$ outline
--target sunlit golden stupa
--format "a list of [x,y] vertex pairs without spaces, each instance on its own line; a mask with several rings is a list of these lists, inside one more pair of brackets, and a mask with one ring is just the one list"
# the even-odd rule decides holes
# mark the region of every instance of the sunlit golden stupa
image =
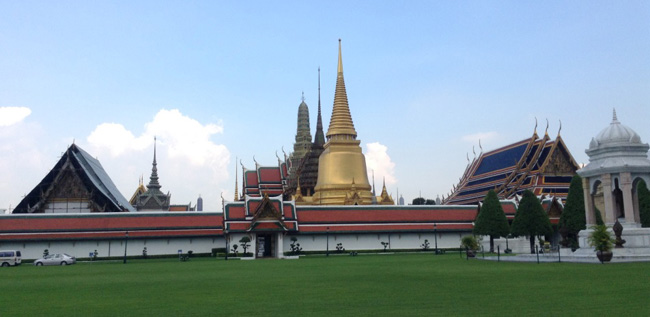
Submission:
[[319,160],[318,179],[312,199],[312,204],[332,205],[373,204],[373,199],[367,173],[365,157],[362,152],[350,112],[344,81],[340,39],[339,42],[338,70],[333,108],[329,128],[326,135],[327,141]]

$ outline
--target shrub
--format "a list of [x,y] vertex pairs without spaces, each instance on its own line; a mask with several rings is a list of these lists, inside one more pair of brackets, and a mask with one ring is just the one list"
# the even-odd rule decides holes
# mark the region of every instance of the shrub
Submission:
[[477,240],[475,236],[471,235],[466,235],[461,238],[461,244],[462,248],[470,250],[477,250],[479,249],[479,245]]
[[239,241],[241,246],[242,246],[244,254],[248,253],[247,252],[247,250],[250,246],[250,244],[249,244],[251,241],[249,237],[247,236],[243,236]]
[[299,243],[297,243],[297,239],[296,237],[292,237],[290,240],[292,241],[290,245],[290,253],[293,255],[299,255],[302,250]]
[[612,238],[610,233],[605,225],[598,225],[592,227],[593,231],[591,233],[588,237],[588,242],[594,249],[596,251],[606,252],[611,251],[614,242],[616,242]]

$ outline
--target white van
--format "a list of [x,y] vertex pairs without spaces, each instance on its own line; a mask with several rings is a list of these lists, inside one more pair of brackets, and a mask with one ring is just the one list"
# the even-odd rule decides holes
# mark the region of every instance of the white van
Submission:
[[7,267],[11,265],[15,266],[21,264],[21,253],[20,251],[10,250],[0,250],[0,265],[3,267]]

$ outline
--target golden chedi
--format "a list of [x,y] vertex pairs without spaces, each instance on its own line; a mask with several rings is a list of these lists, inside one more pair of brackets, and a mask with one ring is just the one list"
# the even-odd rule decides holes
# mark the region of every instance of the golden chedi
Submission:
[[319,160],[318,179],[312,199],[312,204],[333,205],[352,205],[356,204],[363,205],[372,204],[371,186],[368,179],[365,157],[360,146],[351,116],[344,82],[341,51],[341,44],[339,39],[338,71],[333,109],[328,131],[326,135],[327,141]]

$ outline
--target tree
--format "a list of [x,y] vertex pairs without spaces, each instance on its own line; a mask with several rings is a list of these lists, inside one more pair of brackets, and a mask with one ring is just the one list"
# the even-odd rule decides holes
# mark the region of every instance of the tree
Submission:
[[639,181],[637,192],[638,196],[639,206],[640,220],[643,227],[650,227],[650,192],[647,187],[647,184],[643,181]]
[[436,205],[435,200],[431,199],[426,199],[422,197],[417,197],[419,198],[414,198],[412,202],[412,205]]
[[573,245],[577,243],[577,237],[580,230],[586,229],[586,220],[584,204],[584,194],[582,186],[582,179],[579,175],[575,175],[572,179],[569,190],[565,206],[560,218],[559,223],[560,229],[565,228],[567,235],[567,241],[564,242],[564,245]]
[[250,238],[247,236],[243,236],[239,241],[241,246],[242,246],[244,254],[248,253],[247,252],[247,249],[251,246],[247,243],[251,242]]
[[531,253],[535,253],[534,249],[535,237],[538,235],[546,235],[552,232],[550,221],[539,200],[531,191],[526,190],[517,210],[511,229],[513,236],[528,236],[530,240]]
[[473,233],[480,235],[490,235],[490,252],[494,252],[494,238],[503,237],[507,236],[510,230],[506,216],[494,190],[490,190],[484,200],[474,225]]
[[423,197],[417,197],[419,198],[414,198],[412,202],[412,205],[424,205],[426,201]]

